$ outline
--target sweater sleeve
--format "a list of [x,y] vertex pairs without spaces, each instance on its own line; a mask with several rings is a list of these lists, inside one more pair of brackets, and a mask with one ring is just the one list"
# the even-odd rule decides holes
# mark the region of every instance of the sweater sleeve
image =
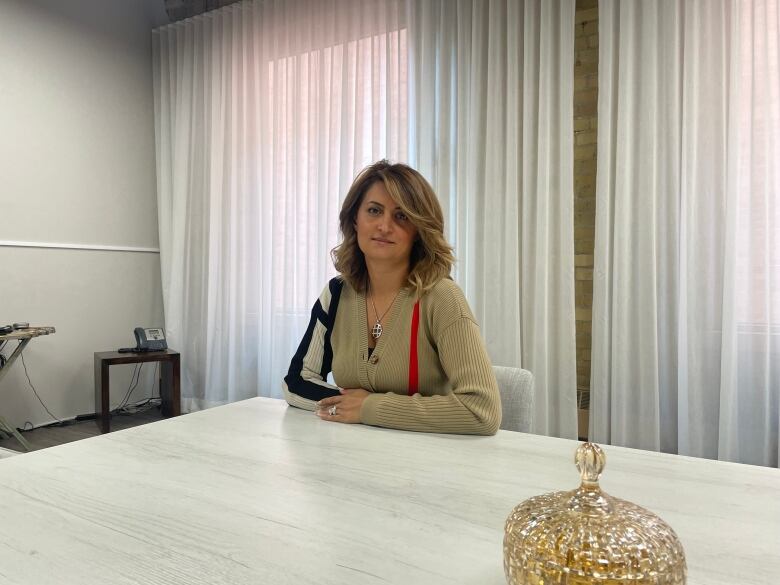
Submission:
[[437,340],[439,355],[442,367],[452,386],[452,392],[446,395],[423,396],[416,394],[411,397],[393,393],[373,394],[365,398],[361,410],[361,422],[371,425],[415,431],[491,435],[496,433],[501,423],[501,403],[496,379],[477,324],[467,316],[462,316],[446,327]]
[[325,381],[332,368],[332,351],[330,339],[343,281],[335,277],[329,282],[312,308],[310,320],[303,338],[291,362],[288,373],[283,382],[283,391],[285,398],[290,405],[309,410],[316,410],[316,402],[324,398],[339,395],[339,388]]

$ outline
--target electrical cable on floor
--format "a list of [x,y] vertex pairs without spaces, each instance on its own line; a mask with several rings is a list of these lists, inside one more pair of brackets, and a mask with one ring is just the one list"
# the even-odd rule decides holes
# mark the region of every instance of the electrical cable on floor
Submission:
[[64,422],[60,419],[51,413],[51,412],[46,406],[38,394],[31,381],[27,370],[23,352],[20,355],[24,369],[25,375],[27,379],[28,383],[33,391],[36,397],[48,414],[60,424],[64,424]]
[[[112,414],[123,415],[135,414],[147,411],[160,406],[161,402],[161,398],[159,394],[159,378],[158,381],[158,396],[144,399],[135,404],[128,404],[132,394],[139,384],[143,364],[136,364],[127,392],[118,406],[109,412]],[[30,421],[26,421],[21,428],[16,428],[21,432],[26,432],[55,425],[62,426],[73,424],[78,421],[78,417],[73,420],[62,420],[53,415],[42,401],[31,381],[28,373],[23,353],[21,356],[26,377],[28,382],[36,397],[46,411],[56,422],[43,424],[36,426]],[[158,371],[159,363],[155,364],[155,377]]]
[[145,412],[160,406],[161,402],[158,397],[151,397],[135,404],[126,406],[115,414],[127,416]]
[[[143,400],[133,405],[129,404],[129,400],[132,393],[137,387],[140,380],[140,369],[133,385],[131,379],[132,388],[126,395],[120,405],[110,412],[117,414],[134,414],[146,411],[158,405],[155,401],[159,401],[159,379],[158,382],[158,397],[151,397]],[[160,363],[156,363],[153,376],[153,380],[157,379],[157,375]],[[143,364],[140,365],[142,369]]]

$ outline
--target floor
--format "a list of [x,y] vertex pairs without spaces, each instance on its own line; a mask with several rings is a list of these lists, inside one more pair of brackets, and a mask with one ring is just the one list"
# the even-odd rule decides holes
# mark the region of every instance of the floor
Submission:
[[[38,450],[95,436],[101,434],[95,420],[85,420],[83,421],[69,421],[63,426],[57,425],[46,427],[40,427],[29,431],[25,431],[21,434],[31,444],[31,450]],[[148,410],[132,414],[122,414],[114,415],[111,420],[111,431],[129,428],[163,419],[159,406]],[[14,437],[7,437],[0,440],[0,448],[23,452],[23,448]]]

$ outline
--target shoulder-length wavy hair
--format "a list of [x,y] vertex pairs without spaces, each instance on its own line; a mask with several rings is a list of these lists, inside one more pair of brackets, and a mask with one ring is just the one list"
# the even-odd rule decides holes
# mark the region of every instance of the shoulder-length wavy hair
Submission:
[[382,182],[388,193],[418,230],[418,235],[411,252],[408,284],[420,297],[443,278],[448,277],[455,259],[452,248],[445,239],[443,215],[439,202],[431,186],[421,174],[407,165],[399,163],[392,164],[386,160],[381,160],[365,168],[355,179],[344,201],[339,217],[342,242],[330,252],[336,269],[355,290],[365,292],[368,278],[365,258],[358,245],[356,226],[357,212],[368,189],[376,182]]

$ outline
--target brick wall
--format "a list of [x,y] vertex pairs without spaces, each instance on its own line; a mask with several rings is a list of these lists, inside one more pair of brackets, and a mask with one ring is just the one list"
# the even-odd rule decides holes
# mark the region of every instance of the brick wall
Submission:
[[589,405],[590,379],[593,262],[595,227],[596,148],[597,128],[598,46],[598,0],[576,0],[575,33],[574,102],[574,224],[577,381],[577,392],[579,409],[579,437],[587,437],[587,409]]

